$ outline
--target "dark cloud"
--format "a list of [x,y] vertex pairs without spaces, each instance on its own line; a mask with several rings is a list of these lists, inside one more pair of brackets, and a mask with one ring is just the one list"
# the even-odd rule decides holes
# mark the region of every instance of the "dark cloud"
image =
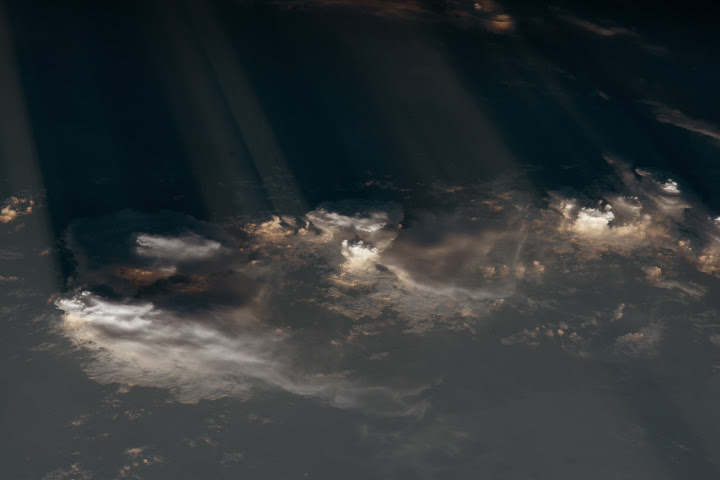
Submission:
[[[258,291],[257,287],[233,270],[233,264],[242,260],[236,239],[219,227],[180,214],[168,213],[153,215],[125,211],[116,215],[92,220],[76,221],[66,232],[66,244],[76,264],[75,275],[68,284],[72,288],[101,288],[112,295],[151,300],[156,303],[174,303],[202,302],[209,296],[219,304],[243,305]],[[223,277],[232,277],[233,281],[224,281]]]
[[649,42],[639,33],[634,28],[630,28],[620,25],[616,22],[608,19],[601,21],[592,21],[555,9],[558,18],[569,25],[583,31],[601,38],[611,39],[610,38],[624,39],[631,42],[650,53],[657,54],[665,54],[669,51],[665,47]]
[[639,38],[638,33],[633,30],[623,27],[609,24],[605,25],[602,25],[570,15],[562,14],[559,18],[577,27],[594,34],[605,37],[613,37],[617,36],[635,38]]
[[470,27],[475,26],[484,28],[494,33],[508,33],[514,31],[515,21],[495,0],[387,0],[276,0],[271,3],[280,8],[296,10],[333,9],[353,11],[365,15],[409,21],[446,22]]
[[684,113],[678,109],[672,108],[660,102],[653,101],[644,102],[651,107],[657,121],[671,125],[693,132],[697,133],[715,140],[720,140],[720,127],[704,121],[693,118]]

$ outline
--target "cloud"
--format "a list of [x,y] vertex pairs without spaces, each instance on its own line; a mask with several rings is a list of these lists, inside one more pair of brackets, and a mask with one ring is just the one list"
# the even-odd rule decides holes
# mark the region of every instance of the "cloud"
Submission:
[[657,238],[667,235],[667,228],[663,223],[659,222],[649,213],[644,212],[637,197],[617,197],[602,200],[593,205],[582,206],[581,199],[566,197],[558,193],[552,193],[550,206],[563,216],[559,224],[559,230],[598,249],[606,250],[610,249],[621,251],[638,248],[654,242]]
[[307,214],[307,218],[317,227],[324,230],[363,233],[369,234],[378,231],[391,224],[398,224],[402,218],[402,210],[396,204],[382,204],[376,205],[355,201],[348,201],[333,204],[329,203],[323,204]]
[[[237,363],[261,363],[261,359],[249,347],[233,349],[244,345],[242,341],[228,343],[233,335],[238,335],[242,332],[249,345],[262,343],[261,348],[266,348],[270,343],[261,342],[250,333],[244,332],[252,321],[253,312],[248,308],[237,308],[230,311],[204,312],[199,318],[187,313],[183,315],[161,309],[148,302],[126,300],[120,301],[109,300],[87,291],[80,291],[56,300],[56,304],[64,313],[60,327],[62,332],[77,343],[96,352],[98,356],[107,358],[98,362],[98,370],[93,376],[114,375],[111,366],[124,366],[120,375],[126,375],[129,370],[136,381],[125,379],[107,379],[106,384],[111,382],[152,385],[161,383],[183,389],[181,379],[187,372],[208,365],[201,362],[194,362],[180,353],[192,354],[197,346],[201,350],[200,357],[215,358],[221,363],[221,357],[227,354],[229,361]],[[181,369],[175,369],[175,362],[189,363]],[[153,380],[145,382],[141,379],[148,374]]]
[[232,272],[234,262],[238,260],[236,240],[220,227],[182,215],[169,212],[153,215],[124,211],[111,216],[76,222],[66,232],[65,241],[76,263],[75,276],[68,281],[71,288],[81,288],[85,285],[94,286],[102,285],[113,290],[113,294],[144,297],[166,293],[173,290],[187,294],[193,289],[204,290],[216,285],[218,276]]
[[[715,257],[718,246],[716,228],[699,202],[685,195],[677,181],[643,169],[633,169],[618,159],[606,157],[607,161],[616,171],[621,182],[617,187],[622,192],[610,191],[595,199],[566,192],[549,192],[549,207],[560,217],[544,216],[543,225],[548,224],[547,235],[559,233],[561,238],[568,240],[587,255],[594,256],[609,252],[626,255],[642,252],[648,255],[657,255],[663,249],[675,251],[675,258],[691,259],[702,271],[709,272],[720,258]],[[704,252],[704,256],[697,253]]]
[[651,101],[644,102],[651,107],[657,121],[674,126],[709,137],[715,140],[720,140],[720,128],[710,123],[692,118],[679,110],[668,106],[660,102]]
[[[54,300],[63,314],[57,330],[89,354],[86,372],[100,382],[166,388],[184,403],[230,395],[244,399],[258,389],[279,389],[338,407],[358,409],[382,415],[421,415],[426,407],[422,392],[437,380],[420,376],[400,388],[395,380],[367,376],[362,367],[370,360],[382,360],[389,348],[381,342],[386,333],[424,335],[443,328],[480,336],[483,325],[498,324],[507,313],[529,319],[523,329],[503,334],[502,344],[559,348],[571,354],[627,361],[653,355],[662,347],[662,319],[642,317],[643,305],[662,288],[664,299],[701,302],[706,292],[702,275],[720,276],[720,223],[689,192],[681,180],[645,169],[635,169],[619,159],[607,157],[617,176],[593,195],[567,190],[548,192],[544,199],[528,195],[515,186],[494,183],[432,190],[443,198],[432,208],[405,210],[397,203],[354,201],[324,203],[302,216],[278,215],[253,221],[229,220],[220,226],[175,213],[146,214],[124,211],[113,216],[77,221],[64,236],[76,267],[65,292]],[[339,360],[328,370],[326,358]]]
[[0,210],[0,223],[10,223],[22,216],[32,214],[35,201],[29,198],[20,198],[13,196],[4,202],[3,206]]
[[221,251],[222,247],[220,243],[216,241],[206,239],[194,234],[187,234],[177,237],[170,237],[157,235],[139,234],[135,238],[136,245],[136,251],[139,256],[162,260],[170,260],[176,262],[204,259],[215,256]]
[[[530,260],[528,268],[517,259],[526,235],[522,223],[510,218],[514,213],[500,205],[497,200],[482,202],[473,212],[467,211],[441,216],[423,213],[414,214],[409,229],[401,224],[402,211],[393,204],[362,205],[357,203],[325,204],[307,215],[322,233],[308,236],[302,228],[297,236],[277,235],[277,224],[262,229],[271,233],[267,238],[283,238],[284,245],[274,252],[286,255],[283,264],[293,263],[296,249],[306,252],[314,251],[313,258],[327,266],[327,274],[317,281],[320,287],[312,296],[312,301],[361,323],[356,325],[342,342],[355,340],[358,335],[371,335],[388,322],[379,319],[387,312],[393,312],[406,326],[408,332],[423,333],[439,324],[468,328],[466,320],[480,317],[491,308],[492,303],[512,294],[518,279],[539,274],[544,266]],[[348,209],[360,212],[350,215]]]
[[[502,293],[472,286],[469,277],[474,275],[472,268],[480,268],[476,262],[467,267],[461,260],[463,256],[474,255],[486,248],[494,251],[485,253],[498,256],[500,248],[484,245],[497,241],[489,231],[485,237],[462,232],[471,218],[434,226],[437,220],[427,217],[417,222],[412,230],[424,232],[434,229],[455,228],[455,232],[440,230],[437,245],[415,245],[415,237],[400,225],[403,213],[396,204],[371,204],[359,202],[341,202],[334,204],[323,204],[299,220],[276,217],[272,221],[242,227],[252,236],[250,249],[257,253],[253,265],[259,272],[270,268],[269,263],[282,264],[286,274],[293,269],[323,270],[324,275],[315,278],[317,288],[311,293],[309,300],[357,320],[378,318],[385,310],[392,311],[408,322],[422,322],[432,317],[462,316],[475,300],[497,299]],[[510,279],[516,272],[499,263],[484,270],[488,285],[493,282],[492,278]],[[413,264],[413,258],[422,253],[426,260],[442,267],[429,282],[419,271],[424,266]]]
[[570,24],[588,32],[604,37],[614,37],[618,36],[634,38],[638,38],[639,36],[636,32],[627,28],[614,25],[607,25],[603,26],[571,15],[559,15],[559,18]]
[[298,11],[303,11],[319,9],[336,9],[353,11],[365,15],[407,21],[439,22],[456,24],[462,26],[477,26],[482,27],[493,33],[502,34],[512,32],[515,27],[515,21],[495,0],[453,0],[441,2],[430,0],[276,0],[271,3],[280,8]]
[[[610,39],[615,38],[628,40],[647,51],[654,54],[665,54],[669,51],[664,47],[649,42],[634,29],[621,26],[612,21],[608,20],[601,23],[590,21],[570,14],[562,13],[558,13],[557,18],[576,28],[601,38]],[[600,92],[601,96],[606,99],[604,94]]]
[[663,327],[659,324],[652,324],[642,328],[636,332],[627,333],[616,338],[614,348],[614,355],[620,358],[633,357],[652,357],[657,355],[662,338]]
[[80,463],[76,462],[71,464],[66,468],[59,468],[47,473],[42,476],[42,480],[90,480],[93,476],[92,472],[86,470]]
[[[537,323],[503,337],[502,343],[508,345],[524,345],[534,348],[559,348],[578,356],[625,361],[657,355],[662,349],[663,320],[654,313],[640,313],[639,306],[650,311],[658,300],[702,307],[713,280],[705,275],[720,277],[720,228],[713,215],[687,190],[682,181],[648,169],[635,168],[616,158],[606,157],[617,175],[592,195],[567,190],[548,192],[547,207],[527,216],[530,230],[519,259],[527,265],[530,252],[546,268],[538,285],[519,283],[515,294],[505,298],[504,309],[511,309],[538,317]],[[653,288],[664,289],[666,293],[652,293]],[[619,334],[619,325],[629,328]]]
[[[677,289],[692,297],[701,297],[707,293],[707,288],[692,282],[682,282],[671,279],[667,279],[661,268],[654,266],[649,266],[647,267],[642,267],[646,280],[657,287],[668,289]],[[698,270],[703,271],[702,265]]]
[[126,478],[130,476],[132,478],[138,478],[137,470],[152,465],[159,464],[164,462],[164,458],[160,455],[149,452],[149,447],[144,446],[125,449],[124,454],[131,462],[130,464],[124,465],[120,468],[118,474],[120,478]]
[[483,222],[459,215],[425,215],[417,219],[411,228],[401,231],[397,239],[382,257],[382,262],[408,284],[421,289],[451,296],[456,295],[478,299],[497,299],[511,294],[517,277],[520,273],[519,255],[527,234],[521,221],[515,224],[503,213],[501,220],[491,221],[492,213]]
[[419,393],[415,391],[403,391],[381,386],[364,386],[349,379],[314,375],[294,366],[290,358],[293,349],[289,332],[281,329],[258,328],[256,322],[246,320],[255,313],[249,308],[225,312],[225,318],[212,318],[222,314],[208,312],[192,315],[163,310],[150,303],[108,300],[87,291],[81,291],[57,300],[56,304],[64,313],[58,328],[63,335],[90,353],[92,360],[85,366],[89,376],[102,383],[115,383],[156,387],[169,389],[180,402],[194,403],[202,399],[214,399],[226,396],[247,398],[255,388],[277,388],[303,396],[316,397],[338,408],[356,408],[382,415],[419,415],[424,408],[422,402],[408,402],[403,398]]
[[[332,232],[300,227],[291,233],[293,227],[279,218],[248,226],[235,237],[223,229],[177,214],[146,215],[125,211],[115,216],[76,222],[65,235],[78,267],[69,290],[54,301],[63,314],[56,330],[91,355],[85,367],[90,376],[100,382],[159,387],[171,391],[179,401],[190,403],[227,395],[245,399],[256,389],[280,389],[302,396],[313,397],[339,408],[362,409],[378,415],[421,415],[425,402],[413,398],[426,387],[420,385],[407,389],[367,383],[364,379],[318,373],[319,365],[298,363],[298,359],[307,355],[301,332],[285,326],[287,319],[274,317],[268,295],[285,282],[283,274],[308,267],[294,256],[301,250],[305,255],[315,248],[319,259],[342,259],[339,231],[349,235],[362,232],[380,243],[386,234],[363,220],[373,215],[329,216]],[[329,257],[322,255],[330,238],[338,250]],[[286,248],[291,239],[297,243],[295,250]],[[323,348],[334,349],[328,337]],[[303,222],[288,218],[297,228]]]

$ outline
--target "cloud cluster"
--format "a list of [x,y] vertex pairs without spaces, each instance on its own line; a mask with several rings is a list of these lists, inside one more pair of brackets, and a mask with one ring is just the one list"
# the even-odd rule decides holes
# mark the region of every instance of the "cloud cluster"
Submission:
[[[86,368],[99,381],[162,387],[173,391],[180,400],[189,402],[226,395],[248,396],[254,388],[278,388],[344,408],[364,408],[383,414],[419,414],[425,405],[418,395],[436,379],[426,378],[404,389],[365,378],[359,365],[370,356],[377,363],[390,355],[356,354],[358,347],[391,330],[424,335],[436,329],[464,330],[473,335],[511,310],[539,321],[503,338],[503,343],[539,346],[552,343],[573,354],[612,356],[623,361],[654,354],[661,345],[662,322],[637,314],[647,292],[660,287],[681,301],[702,299],[707,289],[686,274],[720,276],[720,224],[684,191],[682,182],[608,158],[617,175],[613,185],[593,197],[566,191],[549,192],[544,202],[516,190],[485,186],[444,189],[447,200],[434,210],[404,211],[398,204],[349,201],[322,204],[301,217],[280,215],[254,222],[230,221],[221,226],[172,213],[148,215],[125,211],[112,217],[78,222],[69,229],[65,241],[76,262],[76,272],[56,304],[64,313],[59,331],[92,354]],[[345,359],[329,370],[313,357]],[[619,298],[609,283],[613,277],[624,285]],[[305,316],[321,319],[309,324]],[[295,313],[300,304],[306,313]]]
[[306,300],[353,319],[356,323],[345,339],[334,339],[335,343],[354,340],[359,335],[373,335],[380,324],[389,324],[385,314],[401,321],[409,331],[420,333],[439,323],[462,328],[468,328],[466,320],[481,317],[498,301],[513,294],[517,282],[540,275],[544,266],[536,259],[524,264],[520,257],[527,230],[521,218],[522,214],[509,200],[496,199],[492,201],[478,202],[479,206],[438,214],[418,212],[407,219],[411,224],[400,223],[404,215],[398,205],[348,202],[321,205],[301,219],[275,217],[270,221],[242,226],[251,237],[251,249],[254,254],[253,266],[259,271],[272,270],[270,264],[283,264],[283,275],[294,269],[312,271],[314,289],[302,295]]
[[30,198],[20,198],[13,196],[6,200],[0,210],[0,223],[11,223],[19,217],[31,214],[33,211],[33,207],[36,203]]
[[608,252],[633,257],[643,257],[658,264],[644,267],[648,281],[667,287],[674,283],[658,282],[664,265],[672,265],[687,261],[694,265],[700,272],[720,276],[720,227],[716,219],[696,200],[684,193],[677,181],[644,169],[632,169],[622,161],[608,157],[607,162],[614,167],[621,182],[622,193],[609,192],[594,200],[583,197],[551,193],[549,205],[561,218],[552,229],[560,233],[562,238],[571,242],[588,255],[597,255]]
[[[653,309],[656,302],[690,303],[701,309],[707,303],[704,298],[713,279],[707,276],[719,277],[720,246],[717,221],[692,195],[685,191],[681,182],[647,169],[635,168],[617,159],[608,157],[607,162],[615,169],[616,179],[593,197],[570,191],[548,192],[548,205],[533,223],[534,235],[526,242],[541,251],[538,256],[546,268],[546,282],[551,279],[563,288],[552,289],[546,284],[530,291],[539,307],[530,310],[543,319],[541,324],[507,336],[502,341],[506,344],[523,344],[538,348],[552,344],[577,355],[626,361],[658,355],[664,336],[663,321],[638,308]],[[607,303],[619,301],[621,307],[612,307]],[[560,322],[550,318],[562,314]],[[658,293],[655,289],[665,289],[666,293]]]
[[[365,409],[377,414],[416,415],[423,411],[423,401],[406,399],[418,394],[425,386],[402,389],[372,384],[344,375],[322,374],[311,365],[297,364],[305,346],[290,328],[280,326],[287,320],[273,318],[269,308],[268,291],[282,284],[281,267],[270,261],[275,247],[286,254],[288,237],[303,237],[303,233],[288,234],[280,219],[250,226],[236,238],[218,227],[176,214],[146,215],[126,211],[112,217],[75,223],[67,233],[66,240],[77,262],[76,275],[69,283],[70,292],[56,298],[56,305],[64,313],[57,329],[76,345],[88,351],[90,358],[85,367],[90,376],[101,382],[160,387],[170,390],[180,402],[192,402],[224,396],[247,397],[256,388],[276,388],[299,395],[313,397],[339,408]],[[363,217],[350,218],[350,223],[331,214],[331,222],[340,222],[336,228],[348,232],[373,232],[377,230]],[[327,234],[314,229],[312,234],[319,248]],[[287,257],[287,271],[304,267],[301,262],[295,264]],[[255,242],[262,238],[267,242],[261,247]],[[241,237],[254,231],[250,239]],[[325,344],[328,349],[333,348],[328,339]]]

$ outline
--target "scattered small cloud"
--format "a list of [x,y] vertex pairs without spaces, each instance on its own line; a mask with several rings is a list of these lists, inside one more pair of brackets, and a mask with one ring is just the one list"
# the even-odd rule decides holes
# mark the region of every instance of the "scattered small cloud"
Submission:
[[59,468],[43,475],[41,480],[90,480],[94,477],[92,473],[84,468],[80,463],[73,463],[65,468]]
[[140,446],[126,449],[123,454],[129,461],[129,463],[122,466],[117,474],[121,478],[142,478],[137,472],[143,468],[153,465],[164,463],[164,458],[158,454],[152,453],[152,449],[146,446]]
[[20,198],[13,196],[4,202],[3,206],[0,210],[0,223],[10,223],[22,216],[29,215],[33,212],[33,208],[35,204],[34,200],[30,198]]

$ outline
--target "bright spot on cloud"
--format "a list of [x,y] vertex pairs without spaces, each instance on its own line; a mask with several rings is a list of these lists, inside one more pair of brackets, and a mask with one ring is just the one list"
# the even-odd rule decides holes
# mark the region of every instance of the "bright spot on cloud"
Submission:
[[0,210],[0,223],[9,223],[22,216],[31,214],[33,211],[33,207],[35,203],[32,199],[15,197],[13,196],[8,199]]

